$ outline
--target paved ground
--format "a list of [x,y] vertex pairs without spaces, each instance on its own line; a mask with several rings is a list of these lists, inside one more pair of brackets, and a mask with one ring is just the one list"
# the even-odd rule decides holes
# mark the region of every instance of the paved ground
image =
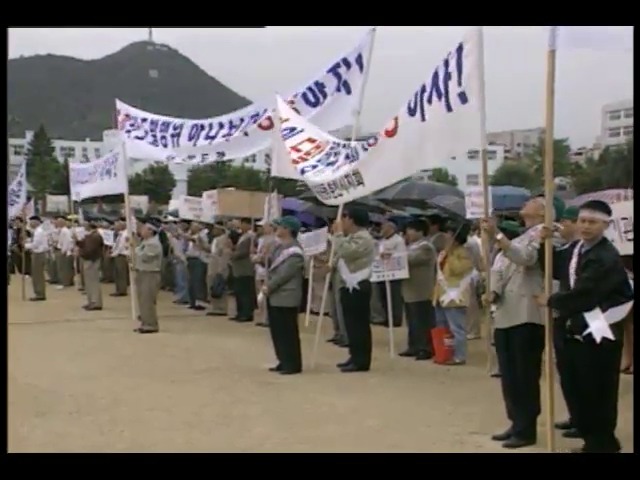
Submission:
[[[128,299],[105,297],[105,311],[87,313],[79,308],[84,300],[77,291],[48,291],[48,302],[21,302],[19,278],[14,277],[9,293],[9,451],[20,452],[503,452],[488,436],[506,426],[498,382],[485,374],[482,340],[471,342],[470,364],[464,367],[444,367],[398,358],[390,361],[386,345],[386,329],[375,328],[374,369],[366,374],[339,374],[333,364],[345,359],[345,351],[322,342],[317,368],[298,376],[282,377],[264,370],[273,362],[267,330],[201,315],[171,304],[167,293],[161,296],[161,334],[144,336],[133,334]],[[632,444],[632,377],[622,378],[619,436],[629,450]],[[303,350],[308,364],[314,336],[311,327],[303,333]],[[540,419],[540,447],[527,450],[531,452],[544,451],[545,430]],[[578,446],[577,442],[558,439],[559,449]],[[405,329],[397,329],[397,347],[403,346]],[[558,395],[558,418],[564,417],[564,407]],[[113,287],[103,286],[106,294]]]

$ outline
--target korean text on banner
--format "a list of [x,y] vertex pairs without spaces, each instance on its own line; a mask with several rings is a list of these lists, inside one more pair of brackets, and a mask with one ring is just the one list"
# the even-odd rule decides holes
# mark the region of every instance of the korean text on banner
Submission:
[[276,192],[278,191],[274,191],[268,195],[265,199],[264,204],[263,221],[271,221],[281,216],[282,213],[281,204],[283,197]]
[[17,216],[21,214],[23,208],[27,202],[27,190],[26,167],[26,162],[23,163],[18,173],[8,188],[7,194],[8,204],[8,214],[9,218]]
[[[465,210],[467,219],[476,219],[484,217],[484,201],[483,186],[478,186],[476,187],[467,187],[465,194]],[[488,210],[491,215],[492,209],[492,204],[491,187],[489,187],[489,206]]]
[[324,204],[339,205],[372,193],[426,168],[441,166],[450,158],[472,149],[482,149],[481,120],[482,103],[481,60],[481,29],[475,27],[442,61],[419,87],[402,109],[379,134],[359,142],[345,142],[326,133],[293,111],[285,101],[278,97],[278,106],[281,117],[281,137],[289,154],[275,157],[271,175],[303,180]]
[[625,201],[611,204],[612,214],[612,219],[606,234],[607,236],[616,247],[621,255],[633,255],[634,222],[633,221],[633,201]]
[[306,256],[310,256],[317,255],[324,252],[327,248],[328,236],[328,228],[324,227],[316,230],[299,235],[298,239]]
[[69,213],[69,195],[52,195],[46,194],[46,208],[47,212],[56,213]]
[[[116,108],[119,130],[125,134],[128,152],[129,157],[163,161],[184,161],[196,163],[205,163],[248,156],[268,148],[271,143],[274,124],[271,113],[276,106],[272,97],[267,100],[219,117],[204,119],[182,119],[146,112],[116,100]],[[304,118],[313,118],[317,124],[328,130],[340,128],[352,122],[353,113],[364,78],[366,53],[371,45],[373,34],[372,29],[355,49],[340,57],[304,86],[288,95],[294,107]]]
[[389,258],[383,259],[381,257],[377,257],[372,266],[371,282],[375,283],[380,282],[397,280],[409,278],[409,269],[406,251],[401,253],[394,253]]
[[182,196],[180,198],[180,204],[178,210],[180,219],[188,220],[193,221],[202,221],[203,219],[202,197]]
[[127,179],[125,161],[123,154],[122,149],[118,148],[104,156],[91,162],[85,163],[74,162],[69,164],[69,180],[71,196],[74,201],[79,201],[89,198],[117,194],[122,194],[127,192]]
[[202,217],[203,221],[213,223],[219,214],[219,196],[217,190],[210,190],[202,193]]

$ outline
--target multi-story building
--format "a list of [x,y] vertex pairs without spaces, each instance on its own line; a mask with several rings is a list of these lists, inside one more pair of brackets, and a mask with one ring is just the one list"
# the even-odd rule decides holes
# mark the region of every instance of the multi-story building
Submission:
[[544,137],[545,129],[541,127],[537,128],[514,130],[487,133],[487,140],[489,145],[497,146],[500,145],[504,147],[504,156],[508,159],[512,159],[521,158],[533,152],[538,147],[540,139]]
[[633,100],[630,99],[607,104],[602,107],[601,120],[601,129],[599,141],[603,147],[619,145],[623,144],[633,137]]
[[[481,185],[482,168],[480,150],[470,150],[464,154],[455,156],[440,165],[440,168],[446,168],[449,173],[456,176],[458,183],[458,188],[465,192],[468,187],[475,187]],[[504,147],[501,145],[492,145],[487,148],[488,171],[489,177],[504,163],[505,159]],[[426,169],[413,176],[413,179],[420,180],[429,180],[431,169]]]

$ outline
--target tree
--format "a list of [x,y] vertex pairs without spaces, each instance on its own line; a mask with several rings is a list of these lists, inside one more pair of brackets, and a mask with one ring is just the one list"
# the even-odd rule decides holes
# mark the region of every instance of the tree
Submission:
[[606,147],[597,159],[592,157],[588,157],[583,164],[574,164],[570,176],[576,193],[580,194],[607,189],[620,188],[633,188],[633,138],[625,144],[620,146]]
[[[35,201],[45,201],[47,192],[51,190],[54,179],[59,177],[61,173],[62,167],[55,155],[55,149],[51,140],[46,132],[44,125],[41,124],[34,134],[28,145],[26,153],[26,168],[27,180],[33,190]],[[46,210],[46,205],[43,205],[43,211]]]
[[167,164],[156,162],[129,178],[129,193],[136,195],[147,195],[150,201],[159,204],[167,204],[171,198],[172,191],[176,185],[175,179]]
[[69,176],[69,161],[65,158],[62,164],[60,169],[57,171],[55,176],[51,180],[51,186],[50,191],[55,194],[62,195],[70,195]]
[[188,177],[188,194],[194,196],[200,196],[203,192],[219,188],[232,187],[243,190],[252,191],[259,191],[276,190],[284,196],[293,196],[300,192],[299,182],[290,179],[274,178],[269,178],[266,173],[243,165],[235,166],[227,162],[217,162],[196,166],[190,169]]
[[455,187],[458,186],[458,180],[456,176],[452,174],[445,168],[435,168],[431,170],[429,175],[429,179],[434,182],[450,185]]
[[490,184],[494,186],[501,186],[508,185],[530,189],[536,188],[538,181],[530,166],[525,163],[518,161],[508,161],[501,164],[491,177]]
[[[554,139],[553,150],[553,166],[554,178],[561,177],[568,177],[572,169],[572,164],[570,160],[570,155],[571,147],[567,138],[561,139]],[[527,155],[525,159],[528,166],[532,169],[534,178],[536,182],[532,187],[541,187],[544,182],[544,168],[545,140],[541,137],[537,145],[531,154]]]

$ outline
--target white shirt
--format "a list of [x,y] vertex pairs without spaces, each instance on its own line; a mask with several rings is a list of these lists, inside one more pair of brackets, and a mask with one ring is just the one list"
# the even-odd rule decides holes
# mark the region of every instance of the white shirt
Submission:
[[47,232],[43,229],[42,224],[35,229],[31,241],[25,243],[25,248],[35,253],[45,253],[49,251],[49,238]]
[[114,257],[121,255],[129,256],[130,253],[129,248],[129,237],[127,229],[118,232],[115,242],[114,247],[113,245],[111,256]]
[[72,237],[70,228],[64,227],[59,229],[57,248],[64,254],[69,256],[72,255],[75,246]]
[[395,232],[391,237],[380,240],[380,252],[394,254],[406,252],[406,246],[404,240]]

